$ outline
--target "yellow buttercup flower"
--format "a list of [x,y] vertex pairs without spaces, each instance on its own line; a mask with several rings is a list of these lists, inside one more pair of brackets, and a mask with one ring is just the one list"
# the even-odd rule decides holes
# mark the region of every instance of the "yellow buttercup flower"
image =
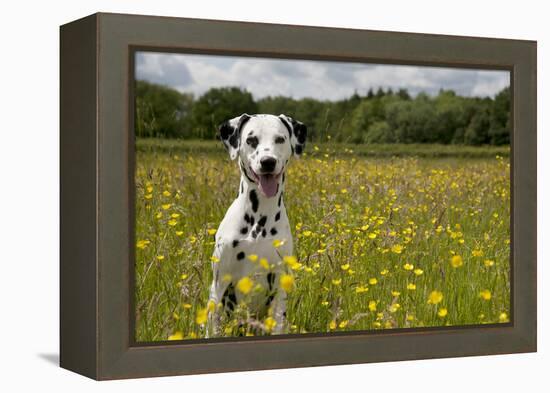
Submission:
[[333,320],[329,323],[329,327],[331,331],[332,330],[336,329],[337,325],[335,320]]
[[282,274],[280,280],[280,285],[283,290],[288,293],[292,291],[294,287],[294,278],[292,275],[288,274]]
[[380,270],[380,274],[383,276],[385,275],[390,271],[386,269],[385,269],[381,271]]
[[440,308],[437,313],[439,317],[443,318],[444,317],[448,314],[448,310],[445,308]]
[[161,206],[163,210],[167,210],[171,208],[169,207],[173,206],[169,203],[167,204],[162,204]]
[[197,312],[196,319],[195,319],[197,324],[201,325],[205,324],[208,318],[208,309],[206,308],[202,308],[204,309],[199,309]]
[[377,309],[377,302],[373,300],[371,300],[370,302],[369,300],[368,307],[371,312],[375,312]]
[[410,271],[414,269],[414,265],[412,264],[407,263],[402,267],[406,270]]
[[509,322],[509,319],[507,313],[503,312],[499,315],[499,322],[501,323],[505,323]]
[[418,268],[414,270],[414,274],[418,276],[422,275],[424,273],[422,269]]
[[492,260],[486,259],[484,262],[484,266],[489,267],[494,266],[495,262]]
[[443,293],[439,291],[433,291],[429,294],[428,299],[428,304],[435,304],[433,305],[440,303],[443,299]]
[[249,277],[243,277],[238,281],[237,285],[237,289],[245,295],[249,293],[253,287],[254,283]]
[[157,258],[156,259],[159,261],[161,261],[165,259],[164,255],[159,255],[155,257]]
[[168,340],[172,341],[177,340],[183,340],[183,333],[181,331],[177,331],[170,335],[168,336]]
[[284,243],[285,242],[277,239],[274,239],[272,245],[273,243],[273,247],[277,248],[283,245]]
[[463,266],[463,260],[461,256],[459,255],[454,255],[453,257],[452,255],[450,262],[453,268],[457,268]]
[[486,289],[484,290],[482,290],[479,294],[482,299],[487,301],[491,299],[492,296],[490,291]]
[[276,327],[277,323],[275,319],[270,316],[265,319],[264,324],[265,330],[268,332],[270,332]]
[[333,279],[332,282],[333,285],[338,286],[341,284],[342,280],[343,279]]
[[270,267],[270,266],[267,259],[265,258],[261,258],[259,263],[264,269],[268,270]]
[[210,259],[213,263],[217,263],[221,260],[218,257],[213,255],[213,256],[210,257]]
[[376,285],[378,282],[379,281],[375,278],[370,278],[368,282],[371,285]]
[[217,229],[208,229],[207,232],[210,235],[215,235],[217,231]]
[[476,257],[480,257],[484,255],[483,251],[479,249],[477,249],[472,251],[472,256]]
[[350,264],[348,263],[346,264],[344,264],[340,266],[342,270],[346,271],[347,270],[350,268]]
[[391,247],[391,251],[394,253],[399,254],[401,254],[404,248],[402,245],[396,244]]
[[407,285],[407,289],[410,290],[416,290],[416,285],[413,283],[408,283]]
[[247,258],[252,262],[256,262],[258,260],[258,256],[255,254],[249,254]]
[[343,320],[345,321],[341,321],[338,326],[338,327],[342,329],[346,327],[347,326],[349,322],[348,320]]
[[169,191],[165,190],[164,190],[162,194],[164,195],[162,196],[169,197],[171,196],[171,193]]

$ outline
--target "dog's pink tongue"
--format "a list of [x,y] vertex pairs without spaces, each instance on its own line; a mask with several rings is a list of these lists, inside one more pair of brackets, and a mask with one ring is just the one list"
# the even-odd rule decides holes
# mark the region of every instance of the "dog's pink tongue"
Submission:
[[259,187],[261,192],[267,197],[272,197],[276,195],[277,191],[277,186],[278,184],[277,177],[273,175],[260,175],[259,178]]

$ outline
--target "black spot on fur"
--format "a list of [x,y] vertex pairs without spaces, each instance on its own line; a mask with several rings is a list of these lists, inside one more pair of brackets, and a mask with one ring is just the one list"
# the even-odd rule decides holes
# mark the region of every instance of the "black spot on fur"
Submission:
[[258,221],[258,225],[262,227],[265,226],[267,220],[267,216],[261,216],[259,220]]
[[265,305],[268,307],[270,306],[274,298],[274,294],[270,294],[267,298]]
[[234,248],[238,246],[239,242],[238,240],[233,240],[232,244]]
[[245,212],[244,218],[245,222],[250,223],[250,216],[246,213]]
[[262,232],[262,237],[266,237],[267,233],[265,229],[263,229]]
[[295,148],[295,150],[296,154],[300,155],[301,154],[303,149],[302,145],[298,144],[297,144]]
[[278,205],[280,208],[281,204],[282,198],[282,193],[281,193],[278,200]]
[[241,253],[240,251],[237,255],[237,259],[240,260],[244,259],[245,257],[245,253],[241,251]]
[[259,202],[257,194],[255,190],[251,190],[249,194],[249,197],[252,204],[252,208],[253,212],[257,212],[259,206]]
[[250,178],[247,171],[246,170],[243,163],[239,159],[240,165],[240,167],[243,174],[244,172],[245,177],[252,183],[254,183],[254,180]]
[[268,273],[266,278],[267,278],[269,289],[271,291],[273,290],[273,286],[275,281],[276,276],[275,273],[271,272],[269,273]]
[[283,184],[285,181],[285,174],[283,171],[282,180]]
[[281,214],[280,210],[275,216],[275,221],[279,221]]
[[242,181],[241,182],[240,187],[241,185],[240,190],[241,195],[244,191],[244,185]]
[[242,233],[243,235],[248,233],[248,227],[243,227],[240,231],[241,235]]
[[253,226],[255,222],[255,220],[254,216],[251,216],[250,219],[250,225]]
[[228,311],[233,311],[235,306],[237,303],[237,301],[233,284],[231,282],[227,288],[224,293],[222,297],[222,304],[225,310]]
[[278,233],[275,227],[274,227],[270,230],[270,234],[273,236],[274,236]]
[[259,233],[259,231],[253,230],[251,234],[254,239],[256,239]]

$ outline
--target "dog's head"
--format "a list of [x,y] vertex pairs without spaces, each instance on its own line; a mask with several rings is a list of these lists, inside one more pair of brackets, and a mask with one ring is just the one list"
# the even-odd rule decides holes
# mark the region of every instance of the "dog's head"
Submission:
[[252,115],[244,114],[222,123],[219,127],[219,135],[230,155],[231,159],[239,157],[242,169],[251,179],[257,183],[262,194],[267,197],[272,197],[276,195],[280,179],[291,156],[301,154],[305,146],[307,132],[307,128],[304,124],[285,115]]

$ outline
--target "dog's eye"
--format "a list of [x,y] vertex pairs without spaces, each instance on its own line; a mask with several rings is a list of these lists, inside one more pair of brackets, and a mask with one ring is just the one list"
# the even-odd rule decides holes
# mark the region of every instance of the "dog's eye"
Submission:
[[277,144],[281,144],[285,142],[285,138],[283,137],[279,137],[281,136],[275,138],[275,143]]
[[256,148],[258,144],[258,139],[257,137],[251,136],[246,139],[246,143],[251,146],[251,147]]

